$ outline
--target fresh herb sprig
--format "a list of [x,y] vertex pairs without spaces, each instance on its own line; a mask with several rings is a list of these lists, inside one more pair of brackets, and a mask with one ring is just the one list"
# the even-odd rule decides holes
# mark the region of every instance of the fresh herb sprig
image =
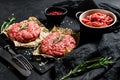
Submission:
[[99,57],[100,58],[96,58],[91,60],[86,61],[82,63],[77,66],[67,74],[65,75],[61,78],[60,79],[60,80],[64,80],[78,73],[88,71],[86,70],[94,69],[102,67],[105,67],[109,64],[114,63],[110,60],[111,58],[112,57],[107,57],[103,58]]
[[19,31],[20,30],[24,30],[28,25],[27,23],[23,23],[20,27]]
[[4,21],[1,27],[1,31],[0,29],[1,32],[7,28],[8,28],[10,24],[12,24],[15,20],[15,18],[13,17],[11,18],[7,19],[9,20]]
[[61,41],[62,41],[63,37],[64,36],[61,36],[60,32],[58,37],[59,38],[57,38],[53,40],[53,44],[55,44]]

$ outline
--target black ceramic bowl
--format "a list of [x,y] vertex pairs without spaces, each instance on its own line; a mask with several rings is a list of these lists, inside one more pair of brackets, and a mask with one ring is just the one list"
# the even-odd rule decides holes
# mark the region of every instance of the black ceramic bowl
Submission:
[[67,13],[67,9],[66,8],[58,7],[48,7],[50,8],[46,8],[45,11],[45,15],[47,19],[48,23],[49,24],[56,25],[60,25],[63,20],[65,17]]

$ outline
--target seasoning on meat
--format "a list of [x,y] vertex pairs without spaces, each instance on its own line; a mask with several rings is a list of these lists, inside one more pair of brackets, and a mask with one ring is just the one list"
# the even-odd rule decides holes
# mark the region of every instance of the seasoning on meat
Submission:
[[74,38],[70,35],[68,35],[62,34],[58,32],[54,32],[52,33],[51,33],[42,40],[40,49],[42,52],[43,53],[47,55],[53,56],[56,57],[60,57],[65,55],[66,51],[66,49],[69,53],[74,47],[75,49],[76,43],[76,42]]
[[8,36],[9,36],[11,40],[13,40],[23,43],[27,43],[33,41],[39,37],[41,28],[40,27],[36,22],[32,21],[23,21],[19,23],[15,23],[11,25],[9,30],[8,31]]

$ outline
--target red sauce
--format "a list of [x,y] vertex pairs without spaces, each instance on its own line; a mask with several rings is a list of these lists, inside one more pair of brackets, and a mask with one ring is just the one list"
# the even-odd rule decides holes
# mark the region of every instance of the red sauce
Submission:
[[105,14],[99,13],[94,13],[92,14],[87,16],[81,21],[84,23],[90,26],[99,27],[103,27],[109,25],[113,22],[113,18]]
[[60,11],[52,11],[48,13],[51,15],[62,15],[64,13]]

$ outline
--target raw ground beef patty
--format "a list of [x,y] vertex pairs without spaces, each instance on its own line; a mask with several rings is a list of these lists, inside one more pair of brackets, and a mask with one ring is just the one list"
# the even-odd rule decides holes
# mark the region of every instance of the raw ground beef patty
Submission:
[[10,24],[10,29],[8,31],[8,33],[7,33],[10,39],[13,40],[23,43],[27,43],[33,41],[37,38],[39,37],[40,33],[40,27],[37,23],[33,21],[28,21],[30,22],[26,21],[23,21],[19,23],[15,23],[11,25]]
[[40,49],[42,52],[42,53],[52,56],[56,57],[60,57],[64,55],[65,55],[66,52],[70,52],[74,47],[75,49],[76,43],[76,42],[74,38],[70,35],[67,35],[61,34],[58,32],[54,32],[52,33],[51,33],[43,39],[41,45]]

